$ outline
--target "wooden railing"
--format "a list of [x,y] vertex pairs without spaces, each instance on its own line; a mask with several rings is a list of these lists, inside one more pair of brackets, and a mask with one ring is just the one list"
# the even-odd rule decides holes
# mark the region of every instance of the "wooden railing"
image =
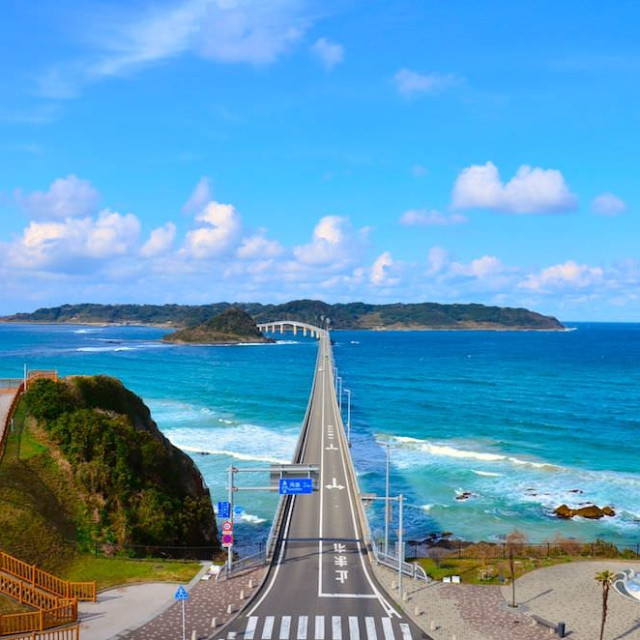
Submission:
[[3,573],[8,574],[22,581],[24,587],[31,586],[35,589],[41,590],[59,598],[76,598],[80,601],[88,601],[95,602],[97,598],[96,582],[72,582],[61,579],[32,565],[24,562],[0,550],[0,579],[4,579]]
[[28,633],[22,633],[11,638],[11,640],[79,640],[79,624],[58,629],[53,629],[40,632],[36,631]]
[[58,605],[50,609],[44,609],[34,612],[0,615],[0,636],[12,635],[22,633],[39,632],[77,622],[78,618],[77,603],[76,599],[60,601]]

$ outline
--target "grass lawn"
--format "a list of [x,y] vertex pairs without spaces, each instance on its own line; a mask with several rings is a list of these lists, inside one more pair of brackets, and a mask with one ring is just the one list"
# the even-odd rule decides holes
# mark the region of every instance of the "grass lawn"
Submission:
[[78,555],[64,572],[64,578],[73,581],[96,581],[98,590],[101,590],[120,585],[143,582],[172,582],[186,584],[196,575],[201,568],[200,563],[167,560],[151,559],[108,558],[85,555]]
[[[437,564],[434,560],[422,558],[418,562],[432,579],[441,581],[443,577],[459,575],[463,584],[498,585],[508,583],[510,576],[509,563],[508,559],[495,559],[491,558],[484,561],[479,559],[442,558]],[[585,557],[573,558],[569,557],[551,558],[536,558],[524,557],[515,559],[516,578],[536,569],[569,562],[585,560]]]
[[0,615],[4,615],[11,614],[29,612],[33,610],[21,605],[17,602],[3,595],[0,595]]

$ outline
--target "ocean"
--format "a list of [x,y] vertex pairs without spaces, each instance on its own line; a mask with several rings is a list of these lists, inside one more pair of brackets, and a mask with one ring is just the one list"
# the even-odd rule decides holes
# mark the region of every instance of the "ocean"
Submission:
[[[640,543],[640,324],[575,324],[567,332],[334,332],[334,355],[344,388],[351,391],[352,453],[362,492],[384,495],[387,443],[390,451],[390,493],[405,495],[406,536],[419,540],[434,532],[448,531],[465,540],[499,540],[516,528],[538,543],[560,536],[591,540],[601,538],[620,544]],[[315,340],[284,334],[275,345],[181,346],[162,343],[163,329],[146,327],[0,324],[0,377],[21,377],[24,363],[31,369],[57,369],[60,374],[105,374],[115,376],[145,400],[164,435],[194,458],[216,501],[226,500],[228,468],[268,468],[269,464],[290,461],[307,405],[317,348]],[[261,490],[236,493],[236,502],[242,508],[235,534],[242,545],[266,539],[278,496]],[[556,519],[552,510],[563,502],[574,507],[587,503],[613,507],[617,515],[597,521]],[[237,473],[237,485],[246,489],[267,484],[265,473]],[[373,535],[383,535],[381,503],[368,509]],[[342,401],[346,423],[347,394]]]

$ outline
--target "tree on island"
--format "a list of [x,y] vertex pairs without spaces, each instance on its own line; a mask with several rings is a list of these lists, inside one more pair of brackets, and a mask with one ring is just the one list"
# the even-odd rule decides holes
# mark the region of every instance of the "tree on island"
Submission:
[[608,599],[609,591],[615,576],[615,574],[610,571],[606,570],[596,574],[595,578],[602,586],[602,609],[601,626],[599,640],[603,640],[608,607]]

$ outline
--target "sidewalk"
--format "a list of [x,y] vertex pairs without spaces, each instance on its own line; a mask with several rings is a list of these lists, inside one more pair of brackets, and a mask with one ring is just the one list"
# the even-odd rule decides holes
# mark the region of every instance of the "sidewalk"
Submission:
[[[182,603],[176,601],[174,597],[179,585],[164,583],[149,583],[122,587],[98,593],[98,603],[80,603],[81,640],[108,640],[114,638],[126,638],[130,640],[153,640],[182,638]],[[207,571],[208,564],[188,586],[189,599],[185,602],[186,636],[190,639],[195,630],[197,638],[204,639],[213,633],[212,618],[216,617],[216,629],[220,627],[236,614],[260,584],[265,571],[264,567],[240,573],[227,580],[221,576],[218,582],[213,576],[208,580],[200,580]],[[234,613],[227,613],[229,604]],[[244,600],[239,597],[244,594]]]
[[[606,569],[616,572],[628,567],[640,572],[640,563],[626,561],[586,561],[574,562],[536,570],[520,578],[516,584],[516,601],[521,604],[518,611],[510,610],[511,587],[444,584],[437,582],[427,584],[404,577],[403,584],[406,598],[402,603],[403,608],[422,629],[436,640],[492,640],[548,640],[550,633],[546,627],[535,624],[529,614],[534,614],[554,623],[565,621],[567,634],[572,640],[591,640],[599,636],[601,603],[601,588],[594,578],[597,573]],[[609,611],[606,628],[607,638],[625,640],[640,637],[640,605],[624,598],[612,590],[609,596]],[[390,595],[397,596],[397,573],[385,567],[377,566],[375,570],[377,576]]]

